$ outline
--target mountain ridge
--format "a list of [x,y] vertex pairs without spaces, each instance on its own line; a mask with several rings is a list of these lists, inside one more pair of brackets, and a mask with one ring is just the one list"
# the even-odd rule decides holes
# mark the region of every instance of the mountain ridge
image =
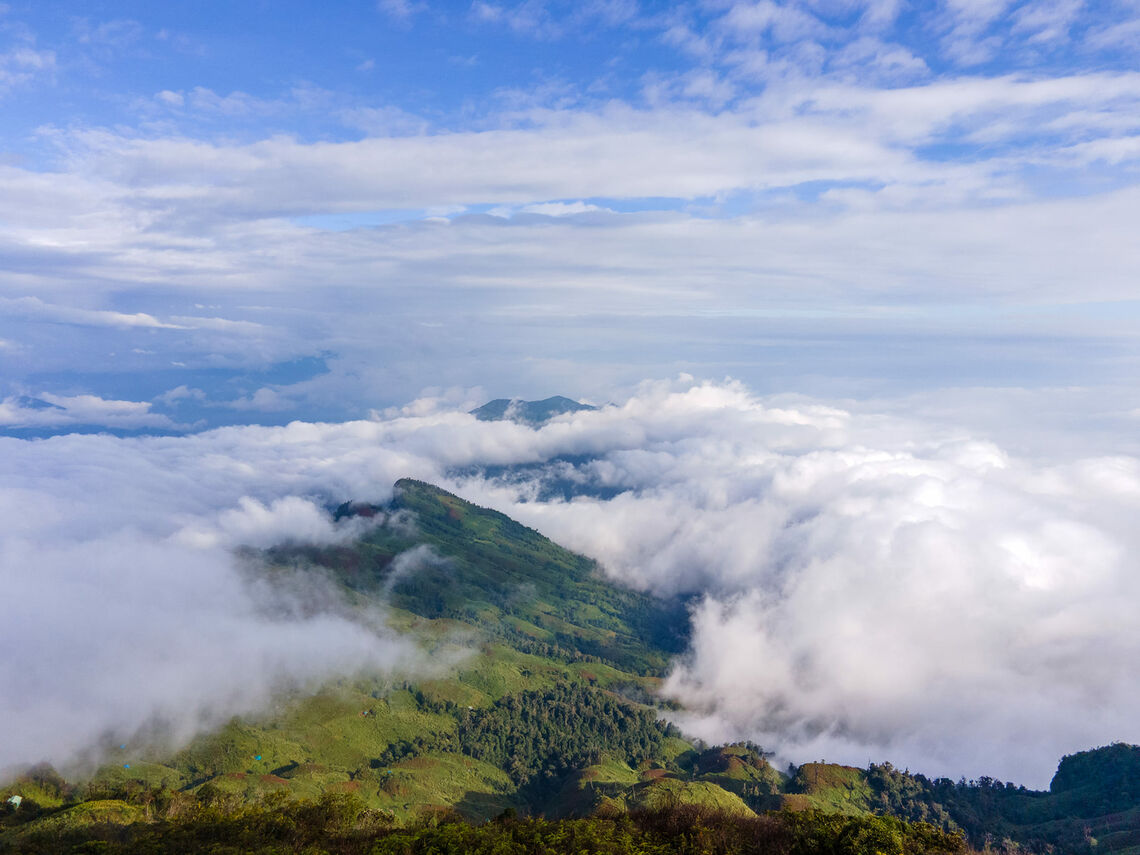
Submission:
[[484,421],[511,420],[531,426],[539,426],[560,415],[583,411],[591,411],[598,408],[563,396],[554,396],[538,401],[528,401],[516,398],[502,398],[492,400],[469,412],[478,419]]

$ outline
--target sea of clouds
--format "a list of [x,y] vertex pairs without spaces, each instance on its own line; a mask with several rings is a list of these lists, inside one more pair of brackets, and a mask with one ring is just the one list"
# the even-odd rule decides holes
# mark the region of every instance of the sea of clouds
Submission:
[[[232,714],[259,710],[282,686],[308,686],[334,675],[423,668],[412,645],[343,606],[320,578],[296,577],[274,589],[245,575],[232,549],[287,540],[330,543],[354,537],[363,521],[334,526],[325,508],[346,499],[384,501],[399,477],[423,478],[510,514],[569,547],[594,557],[615,581],[653,592],[694,594],[692,649],[675,663],[662,692],[685,705],[679,721],[691,734],[711,740],[751,738],[790,761],[891,762],[930,774],[998,777],[1043,787],[1061,755],[1118,739],[1140,741],[1140,625],[1137,621],[1140,460],[1125,456],[1020,455],[946,422],[759,397],[738,383],[680,380],[645,383],[621,403],[557,418],[537,430],[510,422],[480,422],[446,399],[426,399],[352,423],[225,428],[179,437],[58,436],[42,440],[0,439],[0,721],[0,767],[45,759],[64,764],[101,738],[127,736],[160,722],[179,739]],[[553,482],[573,485],[574,499],[549,498]]]

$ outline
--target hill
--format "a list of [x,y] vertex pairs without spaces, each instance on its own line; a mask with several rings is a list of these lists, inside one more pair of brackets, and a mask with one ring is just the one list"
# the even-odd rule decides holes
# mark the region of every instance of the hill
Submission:
[[[385,602],[391,624],[416,638],[441,667],[430,678],[372,677],[331,682],[314,694],[284,696],[260,718],[236,719],[175,752],[145,741],[104,747],[105,764],[76,785],[41,767],[0,790],[0,798],[24,797],[0,816],[0,851],[58,851],[44,842],[103,840],[115,829],[123,840],[169,833],[154,823],[216,823],[192,834],[237,834],[242,816],[270,825],[304,805],[330,816],[343,809],[354,816],[313,834],[378,834],[385,829],[419,827],[433,817],[458,816],[476,822],[511,813],[552,818],[637,816],[649,836],[714,816],[725,836],[775,809],[781,835],[861,835],[859,846],[825,851],[898,851],[907,835],[927,834],[912,851],[956,851],[953,832],[963,831],[979,849],[988,842],[1063,852],[1140,852],[1140,747],[1113,746],[1064,758],[1049,793],[1038,793],[986,779],[971,783],[929,779],[884,765],[861,769],[814,762],[784,773],[772,767],[761,747],[747,743],[710,747],[686,739],[654,704],[655,690],[674,656],[688,645],[687,603],[614,587],[593,563],[498,512],[482,508],[427,483],[404,479],[387,506],[344,503],[333,516],[369,518],[367,534],[346,547],[282,546],[243,554],[250,571],[270,579],[299,569],[331,577],[362,612]],[[299,827],[316,820],[302,812],[290,820]],[[884,815],[900,818],[898,826],[874,824]]]

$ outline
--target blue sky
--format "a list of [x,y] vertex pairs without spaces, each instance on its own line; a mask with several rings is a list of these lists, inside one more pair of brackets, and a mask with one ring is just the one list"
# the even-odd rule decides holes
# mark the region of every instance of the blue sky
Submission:
[[893,399],[944,388],[1097,389],[1118,406],[1136,377],[1140,123],[1140,9],[1134,2],[721,2],[440,3],[386,0],[338,3],[4,3],[0,22],[0,429],[25,436],[81,429],[178,433],[218,424],[352,418],[444,389],[527,396],[561,393],[605,401],[650,376],[739,377],[761,392]]

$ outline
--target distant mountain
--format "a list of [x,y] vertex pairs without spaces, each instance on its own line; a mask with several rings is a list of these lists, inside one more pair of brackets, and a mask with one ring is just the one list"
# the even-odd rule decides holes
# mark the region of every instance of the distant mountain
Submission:
[[57,404],[52,403],[39,398],[22,395],[13,398],[16,405],[22,409],[37,410],[64,410],[65,408]]
[[[382,603],[393,626],[413,637],[438,661],[455,663],[425,679],[364,677],[332,682],[316,693],[285,697],[265,716],[234,720],[176,752],[146,742],[103,745],[104,766],[80,784],[70,784],[43,766],[0,788],[0,852],[332,851],[343,852],[492,851],[474,838],[417,847],[393,834],[429,834],[431,817],[501,818],[478,834],[516,836],[495,851],[674,852],[781,855],[963,852],[964,841],[987,852],[1140,853],[1140,747],[1118,744],[1065,757],[1048,793],[986,779],[968,782],[926,778],[882,764],[863,769],[819,762],[781,771],[752,743],[708,747],[671,726],[655,693],[675,656],[688,646],[687,602],[660,599],[609,584],[596,564],[508,517],[423,482],[403,478],[386,505],[347,502],[336,509],[335,518],[364,517],[372,524],[357,542],[339,546],[283,546],[244,553],[248,565],[269,580],[306,568],[333,582],[365,616]],[[621,845],[534,847],[517,837],[530,835],[624,835]],[[584,826],[509,825],[511,816],[592,817]]]
[[557,416],[574,412],[597,409],[590,405],[584,404],[562,396],[555,396],[539,401],[527,401],[503,398],[493,400],[471,411],[479,420],[488,421],[510,420],[533,426],[538,426]]

